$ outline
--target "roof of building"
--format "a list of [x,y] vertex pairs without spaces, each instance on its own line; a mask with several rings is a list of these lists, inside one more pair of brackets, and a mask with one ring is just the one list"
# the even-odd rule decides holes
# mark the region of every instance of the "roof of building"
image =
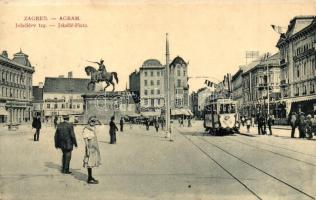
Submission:
[[262,61],[262,57],[256,60],[255,60],[247,65],[243,68],[243,74],[245,74],[252,70],[253,70],[257,67],[264,65],[270,65],[277,66],[279,65],[280,57],[279,53],[276,53],[270,56],[266,60]]
[[142,66],[145,67],[158,67],[156,66],[160,67],[162,66],[162,65],[159,60],[155,59],[148,59],[145,61],[144,62]]
[[184,59],[179,56],[178,56],[174,58],[170,65],[176,66],[178,64],[182,64],[180,65],[185,64],[186,66],[187,63],[183,60]]
[[33,89],[33,96],[35,101],[39,101],[43,100],[43,88],[41,88],[38,86],[34,86],[32,87]]
[[25,66],[31,67],[31,64],[28,58],[28,55],[22,52],[22,50],[19,51],[21,52],[19,52],[15,54],[14,53],[14,58],[12,60],[15,62]]
[[0,61],[5,61],[3,62],[9,63],[15,66],[17,66],[26,70],[29,70],[34,71],[34,69],[31,64],[28,58],[28,55],[25,54],[20,50],[21,51],[15,54],[14,53],[14,58],[12,59],[9,58],[7,52],[5,51],[2,52],[2,54],[0,54]]
[[44,92],[57,93],[77,93],[81,94],[89,92],[88,91],[87,86],[90,81],[90,79],[76,78],[62,78],[50,77],[46,77],[45,80],[44,88]]
[[293,36],[294,36],[305,30],[314,26],[315,28],[316,24],[316,16],[312,16],[308,15],[310,16],[297,16],[292,19],[289,24],[287,29],[286,33],[282,33],[277,43],[277,47],[278,46],[285,41]]

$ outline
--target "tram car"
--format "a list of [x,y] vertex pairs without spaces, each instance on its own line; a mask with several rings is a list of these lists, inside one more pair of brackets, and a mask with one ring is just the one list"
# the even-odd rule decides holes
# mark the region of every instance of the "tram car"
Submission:
[[204,115],[204,127],[207,132],[212,135],[226,135],[235,133],[239,132],[240,124],[237,119],[238,119],[237,115],[236,101],[234,101],[230,99],[217,99],[213,101],[212,101],[205,106]]

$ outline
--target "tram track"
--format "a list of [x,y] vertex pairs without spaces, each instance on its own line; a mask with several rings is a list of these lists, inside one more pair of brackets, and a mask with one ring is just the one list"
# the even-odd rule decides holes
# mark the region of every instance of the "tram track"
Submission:
[[267,152],[289,159],[304,163],[305,164],[315,167],[316,167],[316,165],[310,162],[306,162],[306,161],[295,158],[284,154],[269,150],[269,149],[259,147],[255,145],[249,144],[235,139],[229,138],[227,138],[228,140],[240,143],[241,144],[246,145],[253,148],[266,151]]
[[[253,169],[260,172],[265,175],[278,182],[294,190],[300,194],[310,199],[315,199],[315,197],[299,188],[298,188],[291,184],[285,181],[254,165],[249,162],[246,161],[232,153],[231,153],[225,149],[218,145],[211,142],[207,140],[201,136],[194,136],[201,141],[202,141],[223,152],[229,156],[234,158],[247,165]],[[258,199],[262,199],[263,198],[259,196],[259,194],[254,191],[248,186],[239,179],[238,179],[236,175],[235,175],[227,169],[220,163],[217,161],[208,153],[202,148],[194,142],[189,137],[185,135],[182,131],[178,130],[180,134],[181,135],[185,138],[197,148],[205,155],[209,158],[219,166],[226,172],[242,185],[251,193]]]
[[228,174],[235,180],[239,183],[253,195],[258,199],[262,200],[262,198],[256,193],[252,190],[244,183],[238,178],[227,169],[221,164],[218,162],[204,150],[195,143],[187,136],[181,133],[182,132],[178,130],[182,136],[186,139],[194,146],[206,156],[210,159],[215,163],[223,170]]
[[289,151],[303,155],[308,156],[315,158],[316,158],[316,156],[312,154],[308,154],[303,152],[294,150],[292,149],[287,148],[283,147],[280,143],[280,146],[271,144],[265,142],[254,140],[256,139],[251,139],[247,137],[243,137],[249,141],[253,142],[257,142],[255,143],[260,144],[273,147],[276,148],[277,148]]

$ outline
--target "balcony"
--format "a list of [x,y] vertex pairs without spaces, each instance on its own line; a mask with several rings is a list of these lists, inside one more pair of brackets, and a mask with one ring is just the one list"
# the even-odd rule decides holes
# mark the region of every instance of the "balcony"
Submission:
[[283,68],[287,66],[287,63],[285,59],[281,59],[280,62],[280,67]]
[[287,80],[281,80],[280,83],[280,87],[282,87],[283,88],[288,86]]
[[309,49],[308,49],[298,54],[293,57],[293,60],[296,61],[305,56],[312,55],[314,52],[315,54],[315,49],[313,48]]

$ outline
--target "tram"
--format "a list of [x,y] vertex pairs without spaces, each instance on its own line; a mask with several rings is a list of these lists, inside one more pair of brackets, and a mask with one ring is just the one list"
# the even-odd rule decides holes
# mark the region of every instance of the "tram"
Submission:
[[239,132],[240,124],[237,119],[238,119],[237,115],[236,101],[234,101],[230,99],[215,99],[206,105],[205,108],[204,113],[205,111],[204,118],[204,127],[207,132],[212,135],[226,135],[235,133]]

